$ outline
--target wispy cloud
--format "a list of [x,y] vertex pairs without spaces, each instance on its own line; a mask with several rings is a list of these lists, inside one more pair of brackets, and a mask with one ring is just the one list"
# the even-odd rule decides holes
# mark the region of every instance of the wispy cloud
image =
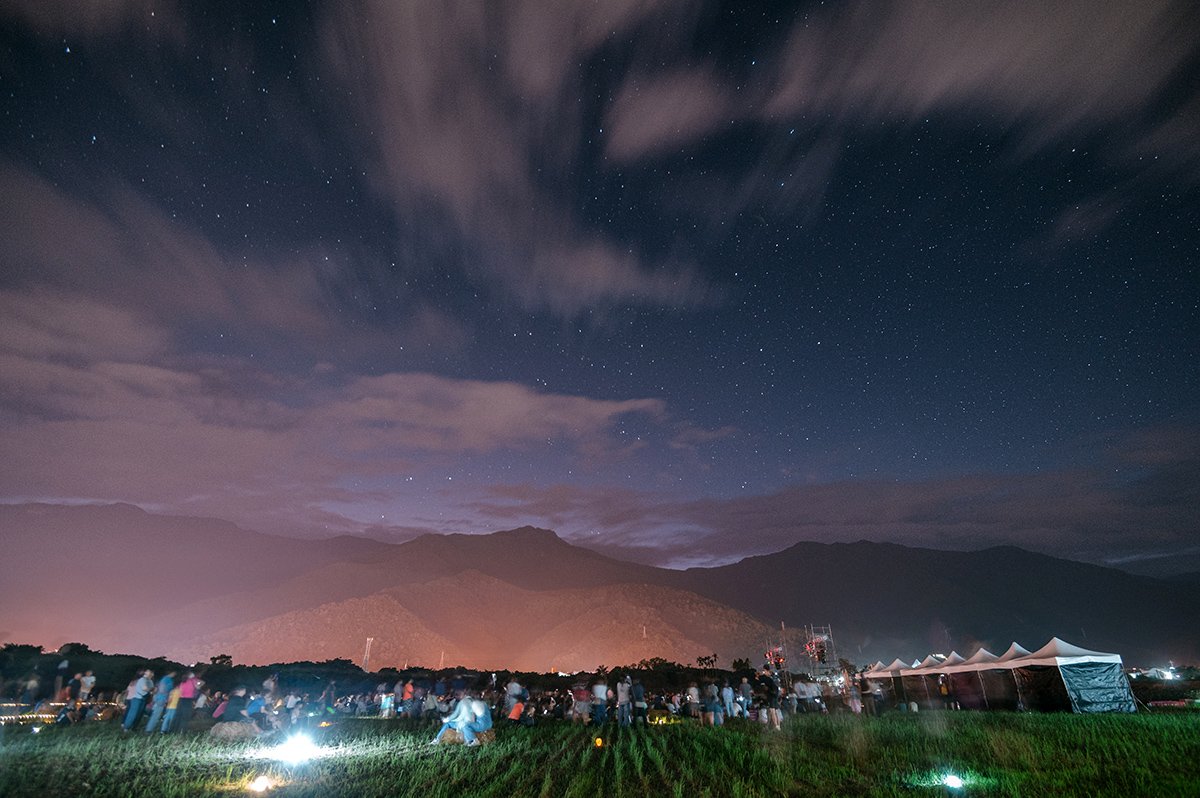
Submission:
[[431,201],[450,214],[470,253],[470,274],[526,308],[573,315],[585,308],[613,304],[692,306],[707,301],[711,288],[690,264],[652,261],[578,217],[572,209],[571,175],[584,167],[586,140],[600,132],[585,129],[588,107],[582,66],[608,40],[655,11],[654,3],[513,3],[500,16],[479,3],[404,4],[367,0],[336,5],[325,30],[327,64],[342,78],[346,100],[368,134],[364,143],[375,154],[375,189],[395,205],[397,215],[412,223]]

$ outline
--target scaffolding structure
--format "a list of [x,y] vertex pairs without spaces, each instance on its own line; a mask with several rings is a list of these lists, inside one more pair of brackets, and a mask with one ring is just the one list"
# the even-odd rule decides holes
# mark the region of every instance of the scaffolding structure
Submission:
[[815,678],[836,678],[840,673],[839,661],[831,628],[830,626],[805,625],[804,630],[805,634],[804,655],[809,661],[811,675]]

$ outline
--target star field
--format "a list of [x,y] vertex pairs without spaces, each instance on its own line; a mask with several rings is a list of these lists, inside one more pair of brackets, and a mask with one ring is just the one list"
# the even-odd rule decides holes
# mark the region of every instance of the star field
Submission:
[[345,532],[397,539],[423,532],[481,532],[530,522],[624,555],[661,563],[718,562],[807,540],[875,539],[966,549],[1006,542],[1089,561],[1171,560],[1200,553],[1197,522],[1200,172],[1194,7],[1164,0],[1122,10],[1072,6],[1055,13],[1007,2],[969,16],[948,5],[791,3],[509,4],[399,7],[387,2],[195,5],[128,0],[81,12],[68,3],[12,0],[1,5],[4,103],[0,128],[0,302],[0,441],[12,465],[0,486],[5,501],[128,501],[163,512],[219,516],[259,530],[306,536]]

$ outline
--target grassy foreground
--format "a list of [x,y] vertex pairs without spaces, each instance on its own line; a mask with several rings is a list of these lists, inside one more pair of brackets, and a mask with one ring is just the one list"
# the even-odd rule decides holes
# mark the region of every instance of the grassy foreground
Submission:
[[[719,730],[679,725],[632,731],[607,727],[597,748],[593,729],[553,722],[531,729],[500,729],[496,743],[476,749],[427,745],[432,730],[398,721],[348,720],[312,734],[325,756],[295,766],[257,757],[264,744],[215,744],[200,732],[169,738],[123,735],[115,727],[46,728],[34,735],[28,727],[6,727],[0,740],[0,796],[144,796],[247,795],[252,778],[265,774],[277,782],[269,796],[379,795],[588,797],[593,796],[945,796],[1167,796],[1200,795],[1200,718],[1192,714],[1108,716],[925,713],[879,718],[798,716],[775,734],[752,723],[732,723]],[[965,786],[954,791],[940,782],[950,772],[962,778]]]

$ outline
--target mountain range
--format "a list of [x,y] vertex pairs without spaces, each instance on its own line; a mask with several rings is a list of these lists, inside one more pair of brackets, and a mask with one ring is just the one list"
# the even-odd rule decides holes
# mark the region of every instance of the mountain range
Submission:
[[923,656],[931,651],[971,653],[979,644],[1001,652],[1013,639],[1032,649],[1055,634],[1082,646],[1121,653],[1129,663],[1200,660],[1200,631],[1192,621],[1200,590],[1196,581],[1159,579],[1004,547],[971,552],[933,550],[864,541],[848,544],[798,543],[788,549],[716,568],[666,569],[624,562],[566,542],[550,531],[527,527],[484,535],[426,535],[400,544],[355,537],[303,540],[260,534],[217,519],[159,515],[128,505],[0,505],[0,641],[47,645],[77,640],[111,653],[130,652],[191,662],[226,653],[246,663],[362,658],[367,638],[372,638],[372,667],[412,665],[571,671],[626,664],[656,657],[687,663],[714,652],[726,668],[735,657],[757,662],[766,646],[781,644],[795,655],[806,623],[832,627],[836,654],[856,663]]

